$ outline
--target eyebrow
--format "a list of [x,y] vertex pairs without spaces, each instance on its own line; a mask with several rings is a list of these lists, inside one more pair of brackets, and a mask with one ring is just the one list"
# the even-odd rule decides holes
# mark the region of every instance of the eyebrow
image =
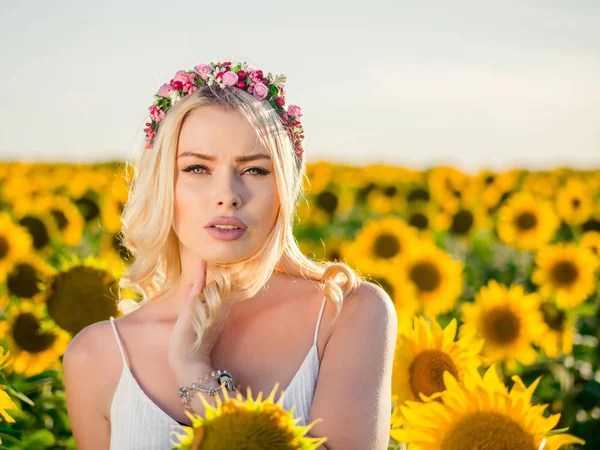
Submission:
[[[235,162],[246,162],[263,159],[272,160],[268,154],[261,153],[251,155],[243,156],[239,156],[235,158]],[[207,160],[211,161],[215,161],[217,157],[210,155],[195,152],[187,151],[182,153],[177,157],[180,158],[186,156],[194,156],[198,158]]]

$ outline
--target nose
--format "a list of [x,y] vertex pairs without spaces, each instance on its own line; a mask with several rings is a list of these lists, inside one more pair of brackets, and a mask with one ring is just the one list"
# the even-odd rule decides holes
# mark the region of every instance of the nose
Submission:
[[220,192],[217,196],[217,204],[219,208],[223,207],[227,208],[231,207],[238,208],[241,206],[242,200],[241,196],[239,193],[239,186],[237,186],[237,181],[234,176],[224,177],[224,178]]

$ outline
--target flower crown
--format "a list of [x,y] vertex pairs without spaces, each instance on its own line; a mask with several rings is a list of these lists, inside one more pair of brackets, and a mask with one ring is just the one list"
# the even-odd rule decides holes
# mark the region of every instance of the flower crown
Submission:
[[299,119],[301,115],[300,106],[292,105],[285,107],[285,92],[283,86],[287,78],[283,75],[273,75],[269,72],[265,77],[262,70],[258,70],[248,67],[246,62],[234,65],[230,62],[224,62],[218,63],[212,62],[208,64],[201,64],[188,71],[179,70],[168,84],[163,84],[155,95],[155,99],[153,105],[149,107],[151,121],[147,123],[144,129],[146,136],[146,149],[152,148],[159,124],[164,118],[171,106],[186,96],[193,93],[203,86],[217,84],[222,88],[233,87],[241,89],[251,94],[257,99],[269,102],[276,112],[287,131],[297,156],[300,157],[303,152],[303,129]]

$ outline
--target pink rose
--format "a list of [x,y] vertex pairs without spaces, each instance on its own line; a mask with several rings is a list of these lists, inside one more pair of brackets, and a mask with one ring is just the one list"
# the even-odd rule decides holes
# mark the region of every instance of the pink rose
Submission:
[[181,82],[183,84],[184,84],[189,81],[188,74],[189,73],[183,70],[179,70],[179,72],[178,70],[173,78],[173,80]]
[[183,87],[183,91],[188,94],[191,94],[195,92],[199,88],[192,83],[185,83]]
[[233,71],[230,71],[223,73],[222,80],[223,84],[227,86],[231,86],[236,84],[237,83],[239,79],[238,75],[234,72]]
[[193,68],[203,80],[207,80],[208,76],[212,71],[213,69],[211,65],[207,64],[201,64]]
[[155,105],[154,105],[149,108],[151,117],[155,122],[159,122],[164,118],[165,114],[166,113]]
[[158,95],[162,97],[169,98],[169,92],[172,88],[170,85],[170,84],[165,83],[160,87],[158,91]]
[[287,111],[290,117],[300,117],[301,115],[301,109],[299,106],[295,105],[289,105]]
[[259,99],[260,100],[264,99],[267,95],[269,91],[268,87],[262,83],[258,83],[254,86],[253,93],[252,91],[253,96]]

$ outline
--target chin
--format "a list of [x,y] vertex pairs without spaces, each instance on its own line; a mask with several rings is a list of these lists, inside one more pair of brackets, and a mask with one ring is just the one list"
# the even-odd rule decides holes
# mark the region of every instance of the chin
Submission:
[[221,242],[214,244],[215,243],[203,247],[203,251],[198,253],[210,264],[225,264],[237,262],[248,258],[252,253],[246,249],[236,241],[230,241],[228,242]]

